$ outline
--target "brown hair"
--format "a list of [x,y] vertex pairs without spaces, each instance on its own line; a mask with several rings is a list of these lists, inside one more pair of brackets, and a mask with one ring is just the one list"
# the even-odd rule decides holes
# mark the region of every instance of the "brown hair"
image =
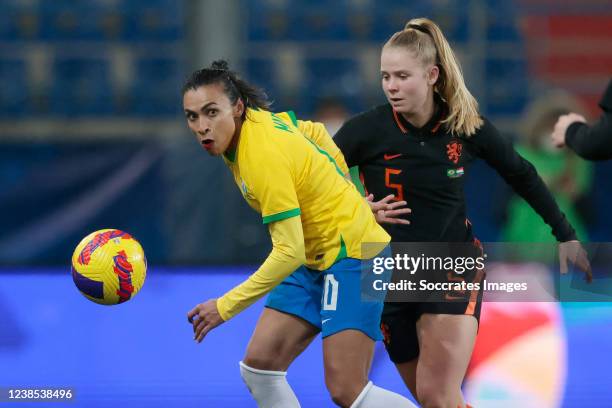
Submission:
[[586,110],[582,103],[576,98],[565,91],[554,89],[545,92],[529,104],[523,113],[519,126],[519,133],[523,142],[529,146],[534,147],[538,145],[538,140],[543,134],[547,136],[551,133],[560,115],[576,112],[582,115],[586,115]]
[[[193,72],[186,81],[183,86],[182,92],[183,96],[187,91],[195,90],[201,86],[218,83],[223,85],[225,93],[233,106],[241,98],[245,107],[269,110],[271,104],[268,100],[266,94],[263,90],[252,85],[240,78],[236,72],[230,70],[228,63],[224,60],[218,60],[213,62],[210,66]],[[242,116],[243,121],[246,117],[246,108]]]
[[482,126],[483,122],[478,111],[478,104],[476,100],[466,87],[461,69],[452,49],[438,25],[426,18],[418,18],[408,21],[403,31],[395,32],[383,47],[407,47],[426,65],[435,64],[439,69],[439,76],[434,89],[448,106],[448,113],[443,122],[452,134],[461,135],[468,137],[472,135]]

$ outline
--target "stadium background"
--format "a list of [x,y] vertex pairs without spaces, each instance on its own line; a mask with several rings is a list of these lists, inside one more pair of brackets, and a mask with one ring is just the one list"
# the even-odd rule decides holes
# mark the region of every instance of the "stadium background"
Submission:
[[[270,246],[266,228],[242,200],[223,164],[204,155],[187,131],[181,112],[180,88],[188,72],[223,56],[250,80],[268,90],[276,110],[292,109],[302,118],[318,117],[326,104],[340,104],[347,113],[355,113],[385,100],[377,78],[380,45],[411,17],[428,16],[440,24],[460,58],[468,85],[479,101],[482,110],[507,136],[518,137],[522,115],[532,101],[550,90],[563,89],[579,98],[594,117],[599,113],[596,103],[612,73],[612,5],[609,1],[445,0],[411,1],[378,0],[300,1],[275,0],[229,1],[9,0],[0,2],[0,312],[0,386],[69,385],[77,388],[78,407],[122,401],[128,406],[253,406],[236,368],[262,303],[217,330],[199,346],[193,346],[184,313],[196,303],[217,295],[241,279],[264,258]],[[464,389],[475,406],[607,407],[611,402],[612,373],[604,366],[612,350],[612,308],[605,304],[542,304],[486,305],[480,339]],[[138,299],[116,308],[103,308],[85,301],[72,286],[68,264],[74,246],[87,232],[106,227],[125,229],[142,241],[150,264],[149,277]],[[470,218],[481,241],[499,241],[508,193],[500,177],[479,162],[466,190]],[[612,234],[612,214],[607,207],[612,198],[612,162],[595,164],[588,208],[590,241],[607,242]],[[318,341],[299,359],[289,376],[305,406],[327,406]],[[404,389],[384,354],[378,352],[372,378],[392,389]]]

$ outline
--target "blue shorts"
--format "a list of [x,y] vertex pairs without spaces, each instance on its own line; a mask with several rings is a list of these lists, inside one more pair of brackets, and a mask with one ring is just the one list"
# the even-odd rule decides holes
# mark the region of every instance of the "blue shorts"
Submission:
[[348,329],[360,330],[375,341],[382,340],[382,335],[380,329],[380,323],[384,297],[376,300],[362,300],[361,285],[362,268],[367,269],[372,260],[361,260],[350,258],[345,258],[337,262],[328,269],[323,271],[312,270],[302,266],[289,276],[269,294],[265,306],[286,313],[299,317],[321,330],[323,338]]

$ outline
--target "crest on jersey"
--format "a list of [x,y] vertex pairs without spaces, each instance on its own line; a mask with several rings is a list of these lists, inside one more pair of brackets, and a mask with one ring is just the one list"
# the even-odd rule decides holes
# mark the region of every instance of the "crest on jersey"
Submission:
[[452,141],[452,142],[446,145],[447,149],[447,155],[449,160],[456,164],[458,163],[461,156],[462,150],[462,144],[456,141]]
[[254,200],[254,197],[248,189],[244,181],[244,180],[241,179],[241,190],[243,194],[244,197],[251,200]]

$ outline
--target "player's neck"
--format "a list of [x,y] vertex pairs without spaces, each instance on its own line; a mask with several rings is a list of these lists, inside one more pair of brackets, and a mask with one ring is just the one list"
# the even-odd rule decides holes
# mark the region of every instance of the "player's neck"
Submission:
[[237,148],[240,136],[241,131],[242,123],[241,121],[237,121],[235,131],[229,144],[227,148],[223,154],[230,162],[235,162],[236,158]]
[[241,131],[242,126],[242,122],[243,121],[240,120],[236,121],[235,131],[231,141],[228,147],[228,151],[236,151],[239,142]]
[[427,124],[431,119],[435,113],[436,104],[433,97],[427,99],[427,101],[419,111],[415,112],[405,113],[401,113],[404,118],[413,126],[416,128],[421,128]]

